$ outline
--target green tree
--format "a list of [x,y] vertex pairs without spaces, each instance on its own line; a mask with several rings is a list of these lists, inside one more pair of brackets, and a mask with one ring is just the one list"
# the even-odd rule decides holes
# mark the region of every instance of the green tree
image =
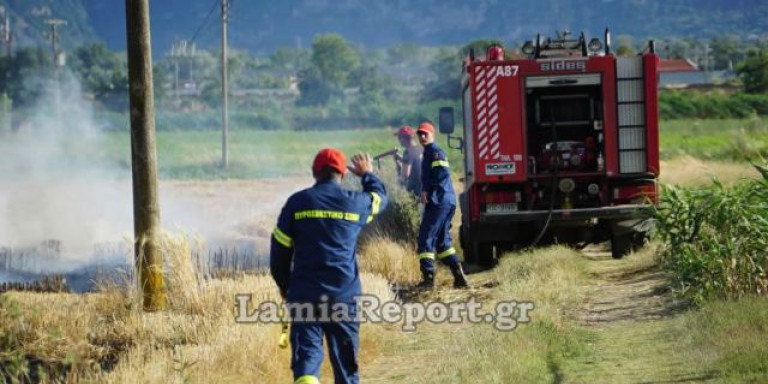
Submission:
[[737,67],[737,72],[742,81],[745,92],[750,93],[764,93],[768,92],[768,53],[765,49],[758,51],[752,51],[746,60]]
[[165,66],[157,64],[153,66],[153,90],[156,103],[158,108],[165,108],[166,100],[168,96],[169,90],[172,86],[173,82],[173,76],[170,70]]
[[321,79],[337,86],[345,86],[349,77],[357,68],[360,64],[360,57],[356,50],[341,36],[336,34],[317,35],[313,41],[311,60],[311,64],[317,69]]
[[[195,59],[195,72],[197,72],[196,78],[199,79],[199,86],[203,101],[209,106],[215,108],[221,106],[222,100],[221,93],[222,87],[222,83],[220,63],[221,52],[212,52],[198,51],[198,55]],[[237,89],[250,88],[254,86],[254,82],[251,76],[253,69],[262,65],[255,62],[253,58],[245,51],[233,49],[229,51],[227,60],[228,70],[229,91],[231,96],[232,91]]]
[[81,83],[84,90],[94,95],[98,101],[114,95],[125,95],[128,89],[127,68],[127,62],[125,58],[111,51],[102,42],[78,47],[73,53],[69,61],[69,67]]
[[[445,99],[458,100],[460,97],[460,84],[462,60],[469,55],[471,51],[474,51],[476,57],[484,57],[489,46],[496,45],[502,45],[499,40],[491,39],[478,39],[470,42],[461,47],[457,50],[454,48],[448,48],[440,51],[430,67],[435,75],[434,80],[427,82],[421,96],[422,101],[430,101],[440,99]],[[505,58],[511,52],[505,51]]]
[[29,106],[38,100],[45,88],[51,85],[53,75],[50,51],[41,47],[25,47],[16,51],[13,57],[3,57],[0,61],[0,91],[8,94],[13,100],[15,106],[20,107]]
[[299,73],[299,88],[301,95],[297,101],[297,105],[326,105],[332,97],[342,97],[343,89],[348,86],[350,77],[360,65],[360,55],[342,36],[334,34],[317,35],[313,41],[310,66]]
[[617,42],[616,55],[623,57],[632,56],[636,54],[636,51],[633,44],[633,40],[631,36],[627,35],[621,35],[617,37]]
[[683,39],[675,38],[664,39],[664,46],[663,46],[665,58],[670,59],[684,59],[689,58],[690,44],[689,42]]
[[270,58],[273,68],[289,73],[294,74],[307,67],[310,59],[311,51],[293,48],[280,47],[276,50]]
[[295,103],[300,106],[317,106],[326,105],[330,100],[332,96],[341,96],[341,90],[337,87],[332,86],[330,82],[323,80],[318,68],[312,66],[298,73],[300,80],[298,85],[300,96]]
[[358,117],[362,117],[380,120],[384,119],[387,111],[387,106],[392,104],[392,100],[398,100],[392,78],[382,74],[376,65],[372,64],[364,64],[351,76],[350,82],[357,85],[358,95],[353,101],[351,107],[351,111]]
[[729,69],[733,67],[733,63],[737,62],[744,53],[744,48],[738,37],[734,35],[728,35],[724,36],[713,38],[710,43],[712,53],[714,61],[714,69]]

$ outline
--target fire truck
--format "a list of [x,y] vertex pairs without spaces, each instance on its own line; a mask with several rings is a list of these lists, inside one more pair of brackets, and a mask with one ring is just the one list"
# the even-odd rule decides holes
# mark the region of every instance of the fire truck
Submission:
[[454,110],[450,107],[440,108],[439,130],[448,135],[448,146],[462,151],[464,166],[464,189],[459,198],[462,219],[460,241],[467,261],[492,266],[503,252],[545,242],[554,242],[581,245],[610,241],[613,258],[620,258],[645,242],[652,225],[652,210],[657,201],[659,166],[657,87],[657,68],[659,61],[653,41],[649,41],[642,53],[628,57],[619,57],[611,52],[610,31],[606,29],[603,39],[594,38],[587,42],[583,33],[577,38],[564,31],[556,37],[525,42],[519,58],[507,59],[502,45],[491,45],[482,59],[471,51],[464,62],[461,79],[463,135],[454,137]]

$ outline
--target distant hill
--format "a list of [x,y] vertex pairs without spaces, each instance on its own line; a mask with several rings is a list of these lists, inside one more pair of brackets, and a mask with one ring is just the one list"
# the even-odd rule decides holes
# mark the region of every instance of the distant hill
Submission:
[[[732,33],[745,37],[768,35],[768,1],[747,0],[545,0],[539,1],[503,0],[423,0],[401,1],[348,0],[340,1],[306,0],[258,1],[254,0],[231,0],[230,44],[235,48],[246,49],[254,53],[268,54],[280,46],[310,46],[313,35],[321,33],[339,33],[358,45],[376,47],[408,42],[426,45],[458,44],[479,38],[496,38],[511,44],[530,39],[538,32],[551,36],[556,29],[570,28],[575,34],[583,30],[592,35],[601,35],[604,28],[608,25],[616,35],[631,35],[637,39],[690,36],[707,38]],[[97,37],[106,41],[111,48],[121,50],[125,47],[124,0],[0,0],[0,4],[7,3],[19,15],[28,15],[34,4],[47,4],[53,15],[71,19],[67,41],[88,40]],[[205,48],[218,45],[220,32],[218,0],[150,0],[153,31],[153,49],[157,55],[167,52],[175,39],[191,39],[198,30],[197,43]]]

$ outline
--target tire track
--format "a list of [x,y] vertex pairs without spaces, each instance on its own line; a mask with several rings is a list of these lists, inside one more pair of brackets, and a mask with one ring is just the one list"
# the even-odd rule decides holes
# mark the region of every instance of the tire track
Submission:
[[[713,376],[687,364],[686,354],[696,352],[679,350],[686,332],[680,330],[682,324],[675,319],[690,307],[690,303],[675,296],[671,289],[669,276],[658,268],[650,256],[631,255],[622,260],[613,260],[608,250],[597,248],[591,248],[584,251],[584,257],[590,260],[589,270],[592,280],[583,305],[570,315],[578,325],[591,331],[595,338],[588,343],[587,351],[576,358],[567,362],[563,368],[563,383],[659,383],[708,382]],[[653,252],[649,249],[642,252]]]

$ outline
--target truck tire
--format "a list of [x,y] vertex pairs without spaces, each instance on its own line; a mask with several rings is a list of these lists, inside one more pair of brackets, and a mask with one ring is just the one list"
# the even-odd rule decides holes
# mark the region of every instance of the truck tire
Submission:
[[477,264],[483,267],[489,268],[495,266],[498,262],[498,258],[496,257],[494,244],[489,242],[475,242]]
[[469,236],[465,225],[461,224],[459,228],[459,242],[461,247],[463,251],[463,256],[464,262],[475,264],[477,263],[477,259],[475,251],[469,246],[470,242],[468,239]]
[[486,241],[481,241],[477,239],[477,235],[472,233],[472,231],[466,226],[462,224],[459,229],[459,241],[463,251],[464,261],[468,263],[475,264],[488,268],[492,267],[497,264],[498,260],[494,247],[494,243]]
[[611,244],[612,258],[619,259],[633,251],[641,248],[647,244],[650,239],[655,222],[651,220],[630,221],[628,225],[625,220],[623,223],[613,222],[610,228],[611,234]]
[[651,238],[651,231],[637,231],[633,233],[632,240],[633,249],[637,250],[638,249],[642,248],[650,242]]
[[633,248],[633,233],[627,233],[629,234],[613,235],[611,237],[611,254],[614,259],[620,259],[631,252]]

